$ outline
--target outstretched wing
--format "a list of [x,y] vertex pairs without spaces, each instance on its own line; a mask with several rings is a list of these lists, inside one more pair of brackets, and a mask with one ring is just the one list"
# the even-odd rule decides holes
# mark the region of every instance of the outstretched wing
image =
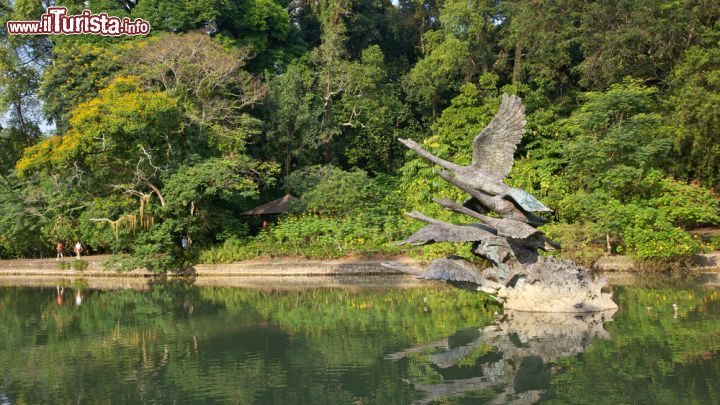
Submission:
[[524,109],[520,98],[514,95],[503,94],[501,105],[497,114],[490,123],[473,141],[473,154],[472,165],[488,177],[502,181],[509,173],[512,167],[517,144],[521,141],[526,123]]

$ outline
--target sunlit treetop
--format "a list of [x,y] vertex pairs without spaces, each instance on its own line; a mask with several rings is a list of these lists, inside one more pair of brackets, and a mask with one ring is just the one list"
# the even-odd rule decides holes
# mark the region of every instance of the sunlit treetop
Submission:
[[88,167],[121,170],[126,166],[133,165],[140,153],[144,153],[161,158],[159,151],[168,147],[178,135],[179,113],[176,99],[163,92],[146,91],[142,89],[139,78],[134,76],[122,76],[117,78],[106,88],[101,90],[96,98],[79,104],[72,112],[69,121],[69,129],[65,134],[51,137],[31,147],[27,148],[16,166],[17,172],[22,176],[35,171],[64,168],[72,162]]

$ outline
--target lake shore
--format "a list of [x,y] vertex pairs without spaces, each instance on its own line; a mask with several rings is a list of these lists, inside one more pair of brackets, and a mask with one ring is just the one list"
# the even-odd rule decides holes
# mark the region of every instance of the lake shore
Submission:
[[[203,264],[197,265],[183,272],[164,274],[158,274],[143,270],[136,270],[129,272],[120,272],[103,269],[103,263],[111,257],[109,255],[82,257],[88,264],[87,270],[59,269],[56,259],[0,260],[0,285],[7,285],[33,287],[52,287],[56,285],[79,283],[89,289],[122,289],[147,290],[156,282],[179,280],[191,280],[195,286],[232,287],[267,289],[293,290],[299,288],[319,288],[323,287],[362,288],[416,288],[429,285],[425,281],[419,280],[414,275],[388,269],[380,264],[388,259],[347,258],[332,260],[264,259],[227,264]],[[397,258],[393,261],[399,261],[409,266],[419,266],[418,262],[408,258]],[[65,258],[66,262],[70,263],[75,259]]]
[[[221,277],[276,276],[334,276],[365,275],[396,275],[407,274],[398,271],[385,268],[381,264],[387,261],[401,262],[409,267],[419,267],[421,262],[405,257],[386,259],[352,257],[329,260],[279,259],[262,259],[223,264],[198,264],[184,271],[170,274],[175,275],[202,277],[206,276]],[[103,264],[112,256],[106,255],[81,257],[87,264],[87,269],[83,270],[65,269],[58,268],[60,263],[70,264],[76,259],[68,258],[59,260],[53,259],[36,259],[0,260],[0,276],[68,276],[133,278],[154,277],[160,275],[146,270],[136,270],[128,272],[120,272],[104,269]]]
[[[153,283],[166,280],[189,279],[196,285],[203,286],[286,289],[332,287],[381,287],[414,288],[428,285],[426,281],[417,280],[415,275],[385,268],[381,264],[388,261],[399,262],[410,268],[422,268],[422,262],[406,257],[387,259],[352,257],[333,260],[274,259],[268,258],[225,264],[199,264],[184,272],[165,274],[157,274],[144,270],[121,272],[103,269],[103,263],[109,259],[109,255],[82,257],[88,263],[87,270],[60,269],[55,259],[0,260],[0,285],[10,285],[34,287],[53,286],[59,283],[69,283],[80,282],[92,289],[125,289],[144,290],[150,288]],[[623,256],[608,256],[598,261],[595,266],[597,273],[608,279],[611,285],[631,285],[647,277],[647,273],[632,271],[632,260]],[[720,252],[696,257],[697,266],[688,271],[697,284],[713,288],[720,287]],[[75,258],[64,258],[65,262],[71,263]]]

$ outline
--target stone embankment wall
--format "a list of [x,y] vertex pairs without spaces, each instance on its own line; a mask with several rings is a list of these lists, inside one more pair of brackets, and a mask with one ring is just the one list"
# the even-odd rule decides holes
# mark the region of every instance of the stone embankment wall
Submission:
[[[382,267],[381,263],[387,260],[346,259],[321,261],[296,259],[250,261],[227,264],[211,264],[197,265],[180,273],[181,275],[222,277],[245,276],[328,276],[343,275],[347,276],[358,275],[397,275],[403,273]],[[157,275],[145,270],[139,270],[121,273],[104,269],[103,265],[111,256],[90,256],[81,258],[88,263],[87,269],[81,271],[69,269],[60,269],[58,265],[59,261],[51,259],[6,260],[0,262],[0,276],[72,276],[95,277],[147,277]],[[410,259],[394,260],[400,261],[409,265],[419,267],[417,262]],[[66,258],[65,262],[70,263],[76,259]]]
[[[249,261],[227,264],[200,264],[190,269],[184,274],[200,276],[230,277],[291,276],[385,275],[401,274],[399,273],[380,266],[385,260],[353,259],[328,260],[324,261],[295,259],[268,259],[266,260]],[[103,269],[103,265],[111,256],[90,256],[81,258],[88,263],[88,268],[82,271],[72,270],[62,270],[58,268],[58,261],[50,259],[0,260],[0,276],[53,276],[82,277],[148,277],[156,275],[145,270],[120,273]],[[593,266],[602,272],[630,272],[636,267],[633,259],[626,256],[614,255],[601,257]],[[720,272],[720,252],[696,255],[694,259],[697,270],[701,272]],[[418,261],[408,258],[392,259],[407,265],[408,268],[423,268]],[[65,262],[71,262],[75,258],[65,258]]]
[[[621,271],[619,272],[632,271],[635,267],[635,261],[628,256],[616,255],[611,256],[604,256],[597,260],[593,267],[602,271]],[[720,271],[720,252],[711,252],[713,253],[695,255],[693,258],[694,269],[701,271]]]
[[[428,282],[420,280],[415,276],[388,269],[381,266],[382,260],[357,260],[345,259],[333,261],[285,260],[252,261],[229,264],[199,265],[182,273],[170,274],[171,279],[174,275],[188,276],[195,286],[256,288],[257,289],[292,290],[299,288],[341,288],[345,289],[362,288],[411,288],[428,287]],[[146,290],[158,279],[158,275],[144,270],[122,273],[104,270],[102,265],[110,256],[94,256],[82,258],[89,263],[87,270],[59,270],[57,261],[53,259],[0,261],[0,286],[7,285],[33,287],[51,287],[79,282],[84,288],[97,289],[123,289]],[[419,267],[418,263],[408,259],[399,259],[409,265]],[[75,259],[65,259],[69,262]]]

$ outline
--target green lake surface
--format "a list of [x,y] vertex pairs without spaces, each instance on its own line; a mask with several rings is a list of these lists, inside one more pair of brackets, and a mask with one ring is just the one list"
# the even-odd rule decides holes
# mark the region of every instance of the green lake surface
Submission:
[[153,284],[146,290],[91,290],[78,283],[46,288],[0,287],[0,404],[130,403],[349,404],[467,403],[716,403],[720,401],[720,293],[716,290],[693,287],[614,287],[614,295],[619,311],[583,317],[530,314],[503,314],[501,308],[476,293],[432,285],[426,288],[371,288],[271,290],[199,287],[179,282]]

